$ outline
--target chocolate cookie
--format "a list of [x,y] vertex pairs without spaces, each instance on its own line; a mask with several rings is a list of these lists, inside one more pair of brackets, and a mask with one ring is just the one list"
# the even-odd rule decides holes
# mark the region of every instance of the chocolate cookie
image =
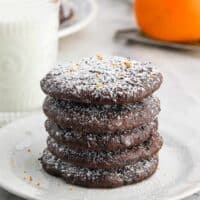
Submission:
[[74,149],[70,148],[65,145],[59,144],[52,138],[49,137],[47,141],[48,150],[57,157],[67,162],[69,162],[81,167],[85,167],[93,169],[101,168],[104,169],[110,169],[123,167],[129,164],[131,164],[139,161],[140,160],[148,158],[157,153],[160,149],[162,145],[162,138],[156,133],[157,134],[153,134],[149,140],[138,146],[130,149],[127,149],[123,151],[119,150],[110,152],[102,152],[92,151],[88,150],[82,151],[79,149]]
[[98,134],[92,133],[82,133],[75,131],[67,129],[63,129],[61,128],[53,122],[49,120],[46,121],[45,124],[46,129],[50,136],[55,139],[58,143],[66,144],[69,147],[75,148],[78,147],[83,150],[87,150],[88,149],[98,151],[114,151],[119,149],[123,150],[140,144],[147,140],[151,135],[151,134],[156,132],[158,127],[158,123],[157,118],[156,120],[152,122],[133,129],[131,130],[127,130],[123,132],[109,133],[102,133]]
[[61,127],[78,131],[83,132],[92,132],[97,133],[108,132],[106,133],[113,132],[122,131],[132,129],[139,126],[143,124],[149,123],[154,120],[160,111],[160,103],[158,98],[154,97],[149,97],[140,102],[134,104],[118,105],[97,105],[79,104],[71,102],[67,102],[55,99],[51,97],[47,97],[44,102],[43,107],[44,112],[49,119],[53,121]]
[[124,104],[137,102],[149,96],[159,88],[162,82],[163,76],[149,63],[142,63],[128,58],[118,57],[109,57],[96,56],[82,59],[79,63],[69,63],[64,66],[59,66],[47,74],[46,77],[41,80],[41,87],[44,93],[57,99],[83,103],[102,104]]
[[128,165],[122,168],[118,169],[110,170],[98,169],[94,170],[86,168],[82,168],[66,162],[64,162],[57,158],[47,150],[45,150],[41,159],[42,165],[45,171],[52,175],[62,177],[67,183],[93,188],[112,188],[139,182],[149,177],[156,171],[158,164],[158,157],[155,155],[151,158],[137,162],[138,163]]

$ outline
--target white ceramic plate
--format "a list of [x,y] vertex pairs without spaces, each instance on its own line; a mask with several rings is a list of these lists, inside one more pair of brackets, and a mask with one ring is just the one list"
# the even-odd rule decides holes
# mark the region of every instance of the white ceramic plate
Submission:
[[[68,21],[64,23],[60,26],[59,33],[59,38],[61,38],[69,35],[79,31],[88,25],[94,18],[96,14],[97,10],[97,6],[95,0],[65,0],[64,1],[64,6],[70,6],[70,8],[72,8],[74,12],[74,17]],[[66,4],[65,2],[66,1]]]
[[46,200],[95,200],[131,200],[135,199],[140,200],[144,200],[148,199],[155,200],[176,200],[187,196],[197,191],[200,187],[200,150],[199,146],[200,142],[200,136],[192,128],[178,122],[172,122],[165,120],[166,127],[162,125],[161,130],[165,140],[165,144],[160,154],[160,164],[157,173],[152,177],[146,181],[135,185],[126,186],[118,189],[87,189],[66,184],[66,183],[58,178],[53,177],[47,174],[42,170],[38,159],[46,145],[46,141],[47,134],[44,130],[43,126],[45,118],[42,114],[37,114],[27,118],[21,119],[6,126],[0,130],[0,150],[1,154],[0,165],[0,186],[9,191],[17,195],[27,199]]

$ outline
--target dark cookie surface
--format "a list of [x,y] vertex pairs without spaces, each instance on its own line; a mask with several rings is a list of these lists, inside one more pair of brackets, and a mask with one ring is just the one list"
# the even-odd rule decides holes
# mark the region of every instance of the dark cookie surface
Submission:
[[119,150],[110,152],[102,152],[92,151],[88,150],[82,151],[79,149],[74,149],[70,148],[65,145],[59,144],[52,138],[49,137],[47,141],[48,150],[57,157],[67,162],[69,162],[81,167],[85,167],[93,169],[101,168],[104,169],[110,169],[123,167],[131,163],[131,164],[140,160],[148,158],[157,153],[160,149],[162,145],[162,139],[157,133],[152,135],[150,139],[142,144],[137,146],[130,149],[127,149],[123,151]]
[[63,101],[57,100],[51,97],[47,97],[44,102],[43,107],[44,112],[49,119],[53,121],[61,127],[83,132],[92,132],[96,133],[109,132],[114,132],[127,130],[132,129],[139,126],[143,124],[149,123],[154,120],[160,111],[160,102],[158,98],[154,97],[149,97],[140,102],[134,104],[118,105],[90,105],[84,104],[70,103]]
[[44,93],[57,99],[84,103],[101,104],[119,104],[134,103],[140,101],[148,96],[149,96],[159,88],[162,82],[162,76],[150,63],[143,63],[126,58],[118,57],[109,57],[96,56],[83,59],[78,64],[69,63],[65,66],[59,66],[47,74],[46,77],[41,80],[41,87]]
[[61,128],[53,122],[49,120],[48,119],[45,123],[45,125],[46,129],[50,136],[55,139],[58,143],[66,144],[69,147],[78,147],[83,150],[90,149],[90,150],[103,151],[114,151],[120,149],[122,150],[128,148],[138,145],[142,143],[148,139],[151,135],[151,134],[156,132],[158,127],[158,123],[157,120],[156,120],[152,122],[133,129],[131,130],[127,130],[123,132],[117,132],[112,134],[110,133],[101,133],[97,134],[93,133],[82,133],[75,131],[67,129],[63,129]]
[[93,188],[112,188],[139,182],[149,177],[156,171],[158,164],[158,158],[156,155],[149,159],[140,161],[134,164],[128,165],[122,168],[114,170],[102,170],[104,169],[90,170],[92,169],[78,167],[68,163],[62,161],[58,159],[47,150],[45,150],[41,159],[42,165],[45,171],[52,175],[62,177],[67,183]]

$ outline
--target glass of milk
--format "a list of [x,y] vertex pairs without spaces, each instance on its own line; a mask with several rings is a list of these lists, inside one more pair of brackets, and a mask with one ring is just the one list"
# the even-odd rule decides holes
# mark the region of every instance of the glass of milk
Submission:
[[7,122],[15,118],[31,111],[37,110],[41,107],[44,97],[40,89],[40,81],[44,74],[48,72],[51,67],[55,64],[57,56],[58,32],[58,26],[59,0],[0,0],[0,123]]

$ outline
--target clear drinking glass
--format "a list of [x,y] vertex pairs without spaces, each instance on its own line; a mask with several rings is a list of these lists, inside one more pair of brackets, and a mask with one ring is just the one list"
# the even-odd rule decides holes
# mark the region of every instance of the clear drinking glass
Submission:
[[0,125],[5,122],[7,122],[28,112],[36,110],[41,107],[44,96],[40,89],[40,80],[55,63],[57,58],[58,38],[58,26],[59,0],[0,0]]

